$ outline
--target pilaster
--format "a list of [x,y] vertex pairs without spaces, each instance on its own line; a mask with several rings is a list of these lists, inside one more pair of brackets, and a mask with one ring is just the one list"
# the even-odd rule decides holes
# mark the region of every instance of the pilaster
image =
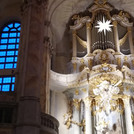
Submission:
[[47,6],[47,0],[24,0],[24,3],[22,7],[22,25],[20,47],[21,55],[23,55],[23,58],[19,56],[19,62],[24,64],[19,64],[18,71],[20,72],[18,77],[18,81],[20,84],[19,89],[20,93],[19,94],[18,115],[16,129],[16,134],[39,134],[40,132],[41,119],[40,100],[40,96],[42,84],[42,79],[43,61],[43,57],[44,45],[43,47],[44,31],[45,13]]

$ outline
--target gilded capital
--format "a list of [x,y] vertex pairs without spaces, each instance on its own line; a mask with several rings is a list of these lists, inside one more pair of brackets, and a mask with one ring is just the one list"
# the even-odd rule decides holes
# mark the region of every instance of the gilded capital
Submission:
[[76,30],[73,30],[72,33],[75,37],[76,35]]
[[129,105],[130,102],[130,98],[132,97],[125,95],[123,97],[123,101],[125,105],[125,106]]
[[88,23],[86,23],[86,25],[87,29],[91,29],[92,25],[90,22]]
[[112,22],[114,27],[117,27],[117,21],[114,21]]
[[86,106],[90,106],[92,101],[92,99],[88,97],[84,98],[83,100]]
[[73,102],[72,103],[74,107],[78,110],[80,109],[81,99],[73,99]]
[[132,27],[128,27],[128,32],[132,32]]
[[73,63],[73,68],[75,72],[77,69],[77,63],[75,63],[77,62]]

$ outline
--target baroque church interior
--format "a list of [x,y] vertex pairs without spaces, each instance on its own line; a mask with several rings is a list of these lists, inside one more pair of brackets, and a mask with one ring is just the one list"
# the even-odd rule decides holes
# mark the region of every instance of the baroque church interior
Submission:
[[134,23],[134,0],[0,0],[0,134],[134,134]]

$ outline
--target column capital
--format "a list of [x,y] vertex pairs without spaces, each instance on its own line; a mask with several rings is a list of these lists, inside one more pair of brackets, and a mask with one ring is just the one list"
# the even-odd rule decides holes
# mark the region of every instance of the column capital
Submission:
[[91,29],[92,24],[90,23],[92,22],[90,22],[86,23],[86,25],[87,29]]
[[89,97],[87,97],[83,99],[84,102],[86,106],[90,106],[92,101],[93,100]]
[[76,33],[76,30],[73,30],[72,33],[74,35],[76,35],[77,31]]
[[73,99],[73,102],[72,103],[74,107],[78,110],[80,109],[81,99]]
[[112,22],[114,27],[117,27],[117,21],[115,20]]
[[128,106],[131,96],[125,96],[127,95],[123,96],[123,101],[126,107],[127,104]]
[[128,27],[127,30],[128,28],[128,32],[132,32],[132,27]]

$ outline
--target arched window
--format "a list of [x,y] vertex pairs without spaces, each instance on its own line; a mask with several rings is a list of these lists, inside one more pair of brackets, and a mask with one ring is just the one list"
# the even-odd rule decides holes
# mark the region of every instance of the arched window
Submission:
[[12,23],[6,25],[2,30],[0,37],[0,69],[12,69],[17,67],[17,60],[18,52],[19,44],[20,32],[21,26],[20,28],[20,23],[16,22],[12,22]]
[[3,74],[0,75],[0,91],[5,92],[14,91],[15,77],[13,74],[10,73],[8,73],[12,71],[8,71],[7,73],[6,69],[9,69],[14,70],[17,66],[17,60],[19,44],[20,32],[21,27],[19,22],[11,22],[13,23],[9,23],[2,28],[0,35],[0,71],[1,69]]

